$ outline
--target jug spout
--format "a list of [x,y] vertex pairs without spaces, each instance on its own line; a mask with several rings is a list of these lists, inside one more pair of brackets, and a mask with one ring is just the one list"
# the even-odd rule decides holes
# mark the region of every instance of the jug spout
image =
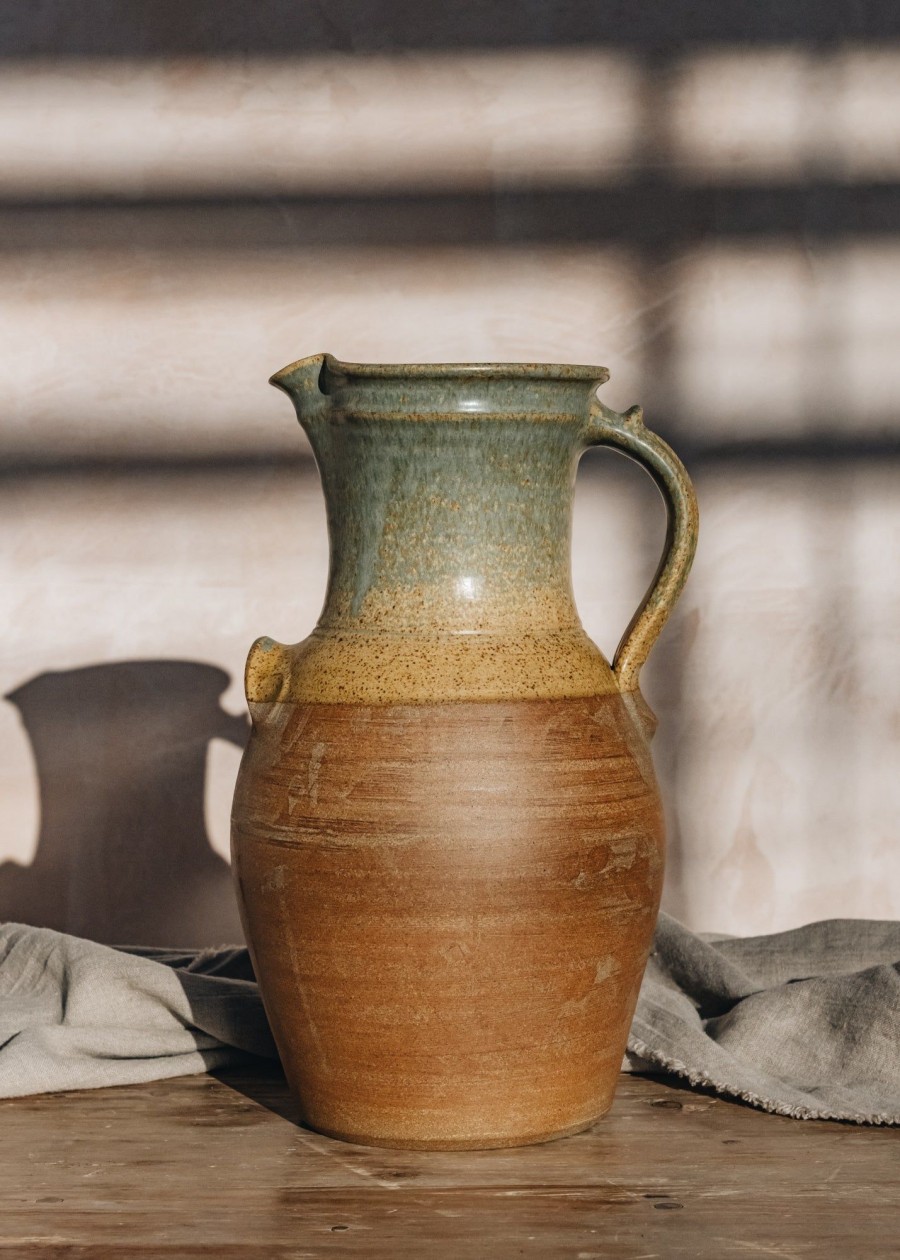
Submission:
[[301,359],[292,363],[270,377],[269,383],[279,388],[289,395],[293,402],[300,422],[305,427],[318,416],[328,409],[329,400],[322,387],[322,380],[327,354],[321,353]]

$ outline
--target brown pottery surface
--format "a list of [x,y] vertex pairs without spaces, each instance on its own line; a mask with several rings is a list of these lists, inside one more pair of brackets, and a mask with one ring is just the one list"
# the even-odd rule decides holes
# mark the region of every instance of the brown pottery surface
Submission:
[[[645,428],[638,408],[618,416],[595,397],[605,369],[551,365],[349,365],[321,355],[295,363],[272,379],[292,396],[321,470],[328,515],[332,562],[324,610],[312,635],[290,648],[262,638],[251,649],[245,682],[254,727],[239,775],[233,814],[233,865],[247,937],[285,1070],[307,1123],[324,1133],[368,1144],[427,1149],[502,1147],[541,1141],[588,1127],[609,1108],[654,927],[663,878],[664,825],[648,747],[653,721],[637,690],[638,674],[688,574],[696,539],[696,505],[688,477],[668,447]],[[571,499],[578,457],[591,444],[613,445],[648,468],[667,500],[669,530],[663,562],[610,667],[582,629],[572,598],[569,558]]]

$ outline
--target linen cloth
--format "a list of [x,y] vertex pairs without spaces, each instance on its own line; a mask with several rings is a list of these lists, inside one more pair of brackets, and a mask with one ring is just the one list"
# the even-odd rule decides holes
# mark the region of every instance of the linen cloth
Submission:
[[15,924],[0,925],[0,1098],[45,1092],[137,1083],[195,1073],[246,1060],[248,1054],[275,1057],[276,1053],[245,948],[176,953],[162,950],[122,951],[50,930]]
[[[834,1119],[873,1124],[900,1124],[900,923],[847,920],[822,921],[791,931],[749,938],[693,933],[664,913],[659,921],[628,1044],[625,1070],[664,1072],[770,1111],[805,1119]],[[0,926],[0,1097],[150,1081],[249,1061],[251,1056],[277,1057],[246,949],[233,947],[200,951],[115,949],[44,929],[8,924]]]
[[633,1070],[660,1070],[769,1111],[802,1119],[830,1119],[872,1124],[900,1124],[900,923],[859,920],[826,920],[786,932],[746,938],[693,933],[668,915],[660,915],[628,1042],[628,1066]]

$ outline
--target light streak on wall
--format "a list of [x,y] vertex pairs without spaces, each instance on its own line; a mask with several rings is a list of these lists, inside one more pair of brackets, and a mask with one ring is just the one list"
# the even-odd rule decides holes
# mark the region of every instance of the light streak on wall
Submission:
[[39,197],[95,194],[164,195],[236,190],[258,193],[446,187],[477,188],[524,182],[529,185],[580,183],[615,177],[631,156],[639,121],[636,71],[627,59],[593,50],[359,58],[335,56],[286,61],[48,62],[0,67],[0,178],[6,192]]
[[793,182],[824,171],[846,178],[892,178],[900,174],[900,50],[851,48],[828,52],[783,48],[760,51],[743,48],[691,54],[673,66],[670,106],[666,124],[670,138],[669,161],[698,178],[729,181],[775,180]]

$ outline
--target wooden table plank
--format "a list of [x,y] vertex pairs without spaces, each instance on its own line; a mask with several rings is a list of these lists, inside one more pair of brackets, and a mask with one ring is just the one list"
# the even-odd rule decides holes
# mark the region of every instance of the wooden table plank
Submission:
[[590,1132],[541,1146],[476,1153],[410,1153],[347,1145],[298,1128],[282,1078],[271,1072],[234,1072],[128,1087],[0,1102],[0,1260],[13,1256],[87,1260],[179,1260],[183,1257],[288,1260],[322,1256],[424,1257],[428,1260],[555,1256],[581,1260],[778,1256],[786,1260],[900,1256],[900,1138],[896,1131],[784,1119],[649,1079],[623,1077],[613,1112]]

